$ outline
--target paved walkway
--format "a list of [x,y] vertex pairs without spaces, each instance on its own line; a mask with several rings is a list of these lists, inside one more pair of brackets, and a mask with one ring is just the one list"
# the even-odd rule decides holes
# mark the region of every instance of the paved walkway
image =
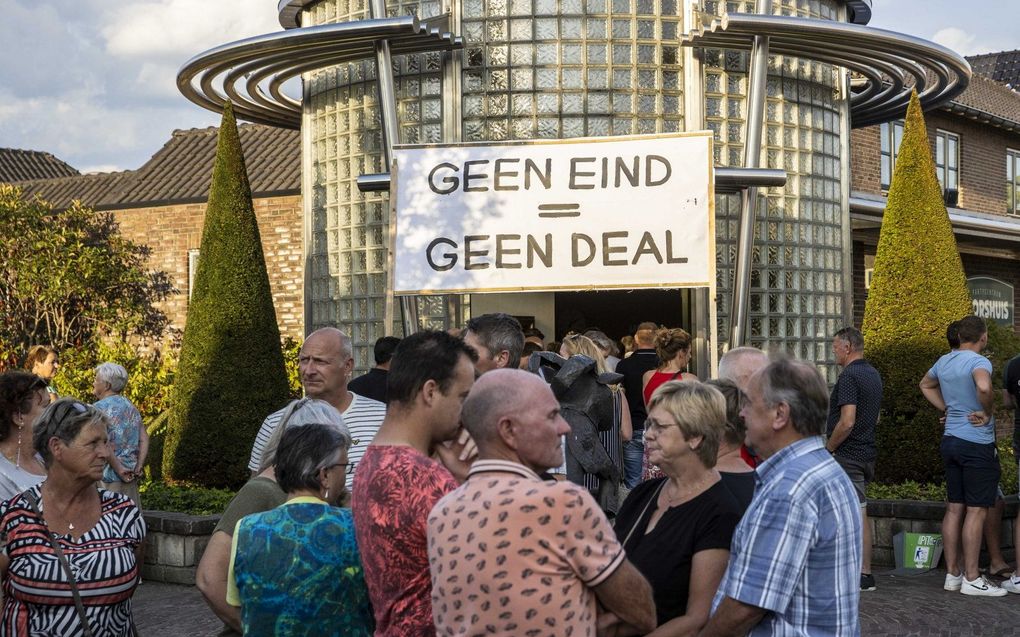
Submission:
[[[944,571],[935,572],[918,576],[898,576],[876,573],[878,591],[862,593],[861,612],[862,635],[866,637],[892,636],[903,637],[997,636],[1020,635],[1020,594],[999,598],[976,598],[942,590]],[[214,637],[222,625],[208,609],[198,591],[193,587],[147,582],[140,587],[134,598],[134,613],[140,633],[148,637]]]

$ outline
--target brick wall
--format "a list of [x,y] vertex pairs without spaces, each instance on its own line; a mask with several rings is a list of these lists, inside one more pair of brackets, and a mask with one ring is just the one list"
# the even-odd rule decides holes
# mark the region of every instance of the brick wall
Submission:
[[[932,152],[934,157],[936,133],[939,129],[960,135],[960,183],[957,208],[987,213],[1006,214],[1005,187],[1005,160],[1007,147],[1016,149],[1020,148],[1020,135],[982,124],[939,110],[925,113],[926,126]],[[878,125],[854,130],[851,134],[851,190],[872,194],[882,194],[880,180],[880,130]]]
[[[150,268],[166,271],[180,292],[164,303],[162,308],[169,316],[174,327],[184,330],[188,301],[188,251],[200,247],[206,204],[198,203],[113,211],[124,236],[151,248]],[[301,196],[255,198],[254,207],[260,231],[272,293],[281,335],[299,338],[303,336],[303,241]]]
[[[967,277],[984,276],[993,277],[1014,286],[1014,330],[1020,332],[1020,273],[1020,264],[1015,260],[968,254],[961,255],[964,270]],[[854,241],[853,246],[853,294],[854,324],[859,328],[863,320],[867,291],[864,286],[864,265],[865,255],[875,256],[877,246],[873,243]]]

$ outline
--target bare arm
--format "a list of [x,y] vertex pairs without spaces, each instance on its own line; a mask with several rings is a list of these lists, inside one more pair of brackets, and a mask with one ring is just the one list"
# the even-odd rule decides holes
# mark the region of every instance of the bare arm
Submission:
[[992,385],[990,373],[984,369],[975,369],[972,373],[975,383],[978,399],[985,413],[990,416],[994,413],[994,391]]
[[149,435],[144,425],[140,427],[139,440],[139,450],[137,463],[134,472],[136,476],[141,475],[146,462],[150,443]]
[[856,417],[856,404],[846,404],[841,406],[840,415],[840,419],[829,438],[826,447],[830,452],[834,452],[846,439],[849,435],[854,425]]
[[621,401],[621,408],[622,412],[621,423],[621,437],[624,442],[630,441],[633,437],[633,425],[628,402],[622,386],[619,392],[619,397]]
[[210,608],[225,624],[238,632],[242,631],[240,616],[240,608],[228,604],[226,600],[228,565],[229,567],[232,537],[221,530],[213,533],[196,571],[196,585],[202,594]]
[[926,373],[920,382],[919,386],[925,398],[938,410],[942,412],[946,411],[946,405],[940,390],[939,383],[936,379],[930,376]]
[[656,623],[656,613],[650,585],[629,560],[624,560],[612,575],[593,589],[601,605],[619,619],[620,624],[612,634],[620,636],[626,635],[645,634],[653,630]]
[[729,597],[725,597],[705,627],[699,634],[699,637],[729,637],[744,636],[757,624],[763,619],[767,610],[741,602]]
[[727,566],[729,551],[722,549],[711,549],[698,552],[693,555],[686,614],[666,622],[646,637],[693,637],[708,622],[712,600],[717,590]]

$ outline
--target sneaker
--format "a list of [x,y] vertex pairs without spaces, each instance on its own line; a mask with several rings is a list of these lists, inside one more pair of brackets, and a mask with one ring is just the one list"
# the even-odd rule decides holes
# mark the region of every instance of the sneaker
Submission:
[[1006,590],[989,582],[984,577],[980,576],[973,581],[964,578],[960,592],[966,595],[977,596],[981,596],[1000,597],[1008,594]]
[[1000,584],[1001,588],[1011,593],[1020,594],[1020,578],[1013,574]]
[[962,573],[959,575],[953,575],[947,572],[944,585],[944,590],[951,591],[960,591],[964,579]]
[[[873,591],[877,589],[876,584],[874,576],[869,573],[867,574],[861,574],[860,581],[860,587],[861,591]],[[1017,593],[1020,593],[1020,589],[1018,589]]]

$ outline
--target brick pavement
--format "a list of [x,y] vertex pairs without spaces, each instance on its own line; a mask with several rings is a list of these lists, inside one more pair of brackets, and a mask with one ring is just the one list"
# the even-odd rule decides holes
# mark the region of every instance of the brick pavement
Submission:
[[[975,598],[942,590],[944,571],[917,576],[895,576],[876,572],[878,591],[862,593],[861,610],[862,637],[896,636],[905,637],[996,636],[1020,635],[1020,595],[1012,595],[1002,598]],[[194,587],[148,582],[140,587],[134,598],[134,613],[140,633],[148,637],[213,637],[223,626],[207,608],[199,592]]]

